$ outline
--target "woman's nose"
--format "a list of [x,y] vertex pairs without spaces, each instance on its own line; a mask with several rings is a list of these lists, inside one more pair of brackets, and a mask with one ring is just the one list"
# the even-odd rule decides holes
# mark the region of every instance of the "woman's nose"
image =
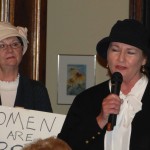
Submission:
[[120,52],[119,56],[118,57],[119,61],[122,62],[125,60],[125,53],[124,52]]
[[12,46],[11,45],[7,45],[7,49],[6,47],[7,51],[12,52],[13,50]]

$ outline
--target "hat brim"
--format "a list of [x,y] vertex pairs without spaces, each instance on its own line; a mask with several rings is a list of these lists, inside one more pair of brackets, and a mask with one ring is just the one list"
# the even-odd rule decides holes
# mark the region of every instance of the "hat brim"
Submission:
[[0,36],[0,41],[6,38],[10,37],[17,36],[21,38],[23,43],[23,56],[27,50],[28,45],[28,41],[22,36],[20,34],[14,33],[10,33],[5,35],[1,37]]
[[23,43],[23,53],[24,55],[26,51],[28,46],[27,33],[27,29],[26,27],[22,27],[18,26],[16,27],[8,22],[0,22],[0,41],[6,38],[16,36],[21,38]]
[[107,59],[107,52],[110,42],[110,37],[106,37],[102,39],[102,40],[98,42],[96,48],[98,55],[102,57],[103,59]]

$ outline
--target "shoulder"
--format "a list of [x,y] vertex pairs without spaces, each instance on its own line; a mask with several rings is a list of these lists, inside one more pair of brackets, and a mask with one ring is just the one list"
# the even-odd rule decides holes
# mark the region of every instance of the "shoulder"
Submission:
[[22,75],[20,75],[20,83],[26,85],[26,86],[30,86],[34,88],[37,87],[41,88],[45,88],[45,86],[42,82],[34,80]]
[[68,114],[76,113],[77,114],[84,114],[88,112],[89,113],[91,112],[93,115],[93,112],[99,113],[99,112],[101,105],[102,100],[110,93],[108,83],[108,81],[106,81],[104,82],[89,88],[77,95],[76,95],[70,108]]
[[109,84],[108,80],[109,81],[108,79],[107,81],[105,81],[101,83],[91,87],[87,89],[81,93],[80,92],[79,96],[82,95],[87,95],[88,93],[91,94],[96,94],[97,93],[98,94],[103,93],[107,93],[109,89],[108,82]]
[[106,81],[104,82],[89,88],[82,92],[76,96],[73,103],[92,103],[90,102],[94,103],[94,101],[99,101],[99,100],[104,98],[105,97],[110,93],[108,83],[108,81]]

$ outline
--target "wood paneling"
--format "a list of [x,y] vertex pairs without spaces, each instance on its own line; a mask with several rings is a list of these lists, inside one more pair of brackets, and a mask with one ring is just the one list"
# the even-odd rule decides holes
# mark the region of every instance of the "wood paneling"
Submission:
[[130,0],[130,4],[129,9],[130,7],[129,17],[140,21],[145,25],[149,32],[150,32],[150,0]]
[[143,6],[143,0],[130,0],[129,11],[129,17],[133,19],[135,19],[141,21],[142,21],[143,17],[143,11],[142,13],[143,8],[142,10]]

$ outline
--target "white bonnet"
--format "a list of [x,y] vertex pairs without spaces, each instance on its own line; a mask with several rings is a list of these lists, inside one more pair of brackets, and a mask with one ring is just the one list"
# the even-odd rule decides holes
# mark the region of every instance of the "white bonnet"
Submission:
[[26,51],[28,46],[29,41],[28,43],[27,36],[27,31],[28,31],[26,27],[22,27],[18,26],[16,27],[11,24],[8,22],[0,22],[0,41],[6,38],[14,36],[17,36],[21,38],[23,43],[23,55]]

